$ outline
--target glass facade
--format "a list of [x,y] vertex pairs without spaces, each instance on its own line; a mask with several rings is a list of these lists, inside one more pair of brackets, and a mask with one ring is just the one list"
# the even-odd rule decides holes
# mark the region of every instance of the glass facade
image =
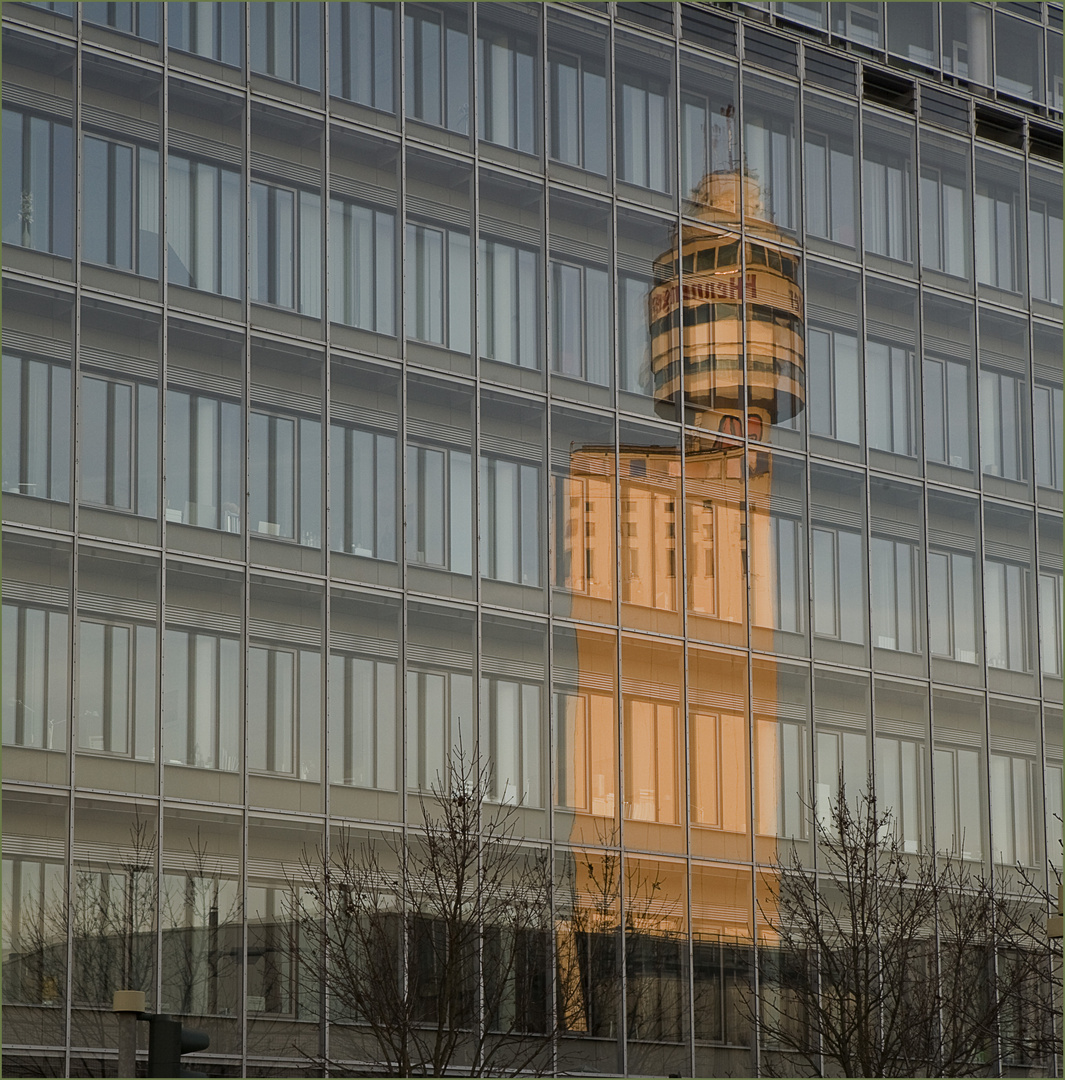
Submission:
[[556,1022],[555,1073],[758,1075],[769,1052],[742,1019],[745,988],[779,979],[766,955],[766,873],[787,849],[816,865],[815,819],[872,781],[908,852],[949,852],[1009,884],[1020,869],[1044,882],[1062,867],[1062,5],[784,3],[713,6],[615,4],[10,4],[3,9],[4,976],[5,1074],[100,1075],[114,1034],[109,995],[123,980],[209,1032],[211,1075],[296,1075],[310,1057],[371,1069],[350,1022],[321,1002],[315,955],[289,932],[307,860],[347,835],[388,837],[418,825],[420,803],[459,746],[487,766],[491,804],[515,809],[519,839],[557,869],[557,928],[528,953]]

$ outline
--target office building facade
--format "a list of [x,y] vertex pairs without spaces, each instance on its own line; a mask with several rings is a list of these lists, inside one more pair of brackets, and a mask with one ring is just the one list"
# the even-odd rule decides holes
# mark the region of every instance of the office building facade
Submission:
[[[209,1032],[211,1075],[294,1075],[325,1059],[373,1073],[373,1061],[315,984],[317,960],[282,931],[315,853],[417,830],[421,804],[458,746],[488,764],[492,803],[514,807],[519,835],[570,880],[577,865],[619,866],[615,924],[637,937],[610,992],[595,990],[564,919],[543,956],[545,992],[560,1020],[551,1058],[555,1072],[754,1076],[765,1051],[738,1004],[772,920],[768,881],[785,850],[816,863],[815,826],[840,792],[874,784],[907,853],[947,852],[1002,881],[1051,880],[1062,864],[1062,12],[1061,4],[697,3],[200,3],[3,5],[4,1047],[8,1075],[103,1075],[114,1053],[109,1004],[118,977]],[[1004,1067],[1054,1072],[1061,1062],[1007,1060]]]

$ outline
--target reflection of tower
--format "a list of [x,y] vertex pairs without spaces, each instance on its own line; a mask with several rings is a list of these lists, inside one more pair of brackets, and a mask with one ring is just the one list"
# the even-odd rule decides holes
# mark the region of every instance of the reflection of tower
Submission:
[[[659,257],[648,307],[655,392],[662,413],[674,416],[673,407],[682,403],[687,423],[741,438],[746,410],[750,438],[761,439],[765,426],[786,421],[801,411],[804,401],[802,303],[798,262],[780,246],[780,232],[763,219],[759,186],[753,178],[730,172],[707,174],[696,190],[693,201],[705,225],[684,225],[680,243]],[[742,187],[745,220],[765,242],[747,242],[745,270],[738,236],[715,227],[721,221],[739,221],[738,198]],[[746,304],[746,346],[743,335],[743,300]]]
[[[787,425],[805,406],[801,277],[797,258],[783,247],[781,231],[765,219],[758,180],[731,170],[706,174],[691,196],[698,220],[681,227],[674,245],[655,259],[655,280],[647,298],[649,351],[657,413],[686,421],[682,475],[680,445],[636,445],[623,435],[617,458],[618,522],[614,522],[614,449],[600,445],[572,446],[556,509],[560,515],[556,583],[570,591],[573,618],[601,621],[603,605],[612,599],[614,569],[620,562],[622,623],[629,629],[680,632],[681,604],[687,609],[688,639],[742,649],[748,645],[748,617],[758,628],[758,647],[768,646],[778,604],[771,522],[772,464],[769,449],[748,449],[743,437],[766,445],[773,425]],[[574,716],[560,716],[560,754],[573,747],[573,772],[589,793],[606,791],[608,797],[561,799],[575,810],[569,835],[573,844],[593,843],[618,804],[626,823],[627,846],[671,851],[670,831],[691,822],[692,852],[708,858],[750,859],[752,829],[756,863],[771,863],[777,849],[780,749],[774,723],[760,721],[757,754],[749,754],[743,688],[731,706],[717,676],[688,673],[688,724],[684,724],[682,687],[667,695],[661,651],[623,648],[622,671],[624,774],[619,801],[614,799],[615,732]],[[718,876],[706,874],[691,886],[693,930],[705,939],[743,933],[725,914],[699,920],[697,912],[725,911]],[[576,632],[578,698],[594,701],[604,682],[602,659]],[[758,662],[752,691],[763,712],[778,698],[774,664]],[[756,820],[749,823],[749,774],[757,787]],[[646,703],[634,687],[658,687],[659,699]],[[742,215],[748,236],[744,242],[734,230]],[[684,806],[685,776],[690,780],[689,805]]]

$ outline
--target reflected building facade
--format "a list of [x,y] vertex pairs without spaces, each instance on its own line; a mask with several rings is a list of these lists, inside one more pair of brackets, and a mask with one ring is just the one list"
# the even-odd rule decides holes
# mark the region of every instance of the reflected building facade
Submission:
[[949,852],[1002,879],[1060,871],[1062,776],[1061,4],[34,4],[4,5],[4,1069],[12,1075],[98,1075],[112,1043],[110,994],[118,977],[209,1031],[212,1075],[294,1075],[310,1055],[372,1069],[365,1049],[319,991],[317,958],[286,931],[305,854],[416,828],[422,799],[460,745],[490,766],[492,802],[515,807],[519,834],[556,867],[555,933],[542,955],[556,1017],[555,1073],[757,1075],[771,1051],[742,1018],[745,987],[773,1001],[773,861],[794,849],[815,865],[814,824],[839,794],[874,782],[908,852]]

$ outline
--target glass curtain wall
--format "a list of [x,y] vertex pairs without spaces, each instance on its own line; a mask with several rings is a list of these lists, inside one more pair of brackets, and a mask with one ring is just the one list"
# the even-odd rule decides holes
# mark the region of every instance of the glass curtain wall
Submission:
[[[508,812],[524,850],[541,852],[554,879],[550,932],[515,938],[523,975],[483,974],[488,1026],[527,1010],[529,1026],[558,1028],[549,1051],[558,1074],[753,1075],[780,1065],[742,1005],[757,986],[763,1020],[787,1012],[797,975],[772,940],[774,865],[791,854],[820,870],[833,807],[873,785],[908,856],[940,852],[1013,886],[1061,867],[1062,495],[1060,6],[945,4],[572,5],[370,4],[4,4],[4,138],[4,971],[5,1069],[77,1076],[113,1072],[108,987],[122,975],[164,1009],[210,1032],[209,1073],[281,1076],[326,1059],[352,1074],[380,1066],[366,1019],[343,1009],[309,937],[312,886],[341,844],[416,835],[423,807],[436,808],[455,753],[486,768],[482,823]],[[436,922],[389,955],[389,976],[435,972]],[[506,927],[490,926],[484,955],[506,952]],[[421,994],[418,1016],[441,1016],[439,997]],[[383,859],[380,895],[391,895],[397,868]]]

